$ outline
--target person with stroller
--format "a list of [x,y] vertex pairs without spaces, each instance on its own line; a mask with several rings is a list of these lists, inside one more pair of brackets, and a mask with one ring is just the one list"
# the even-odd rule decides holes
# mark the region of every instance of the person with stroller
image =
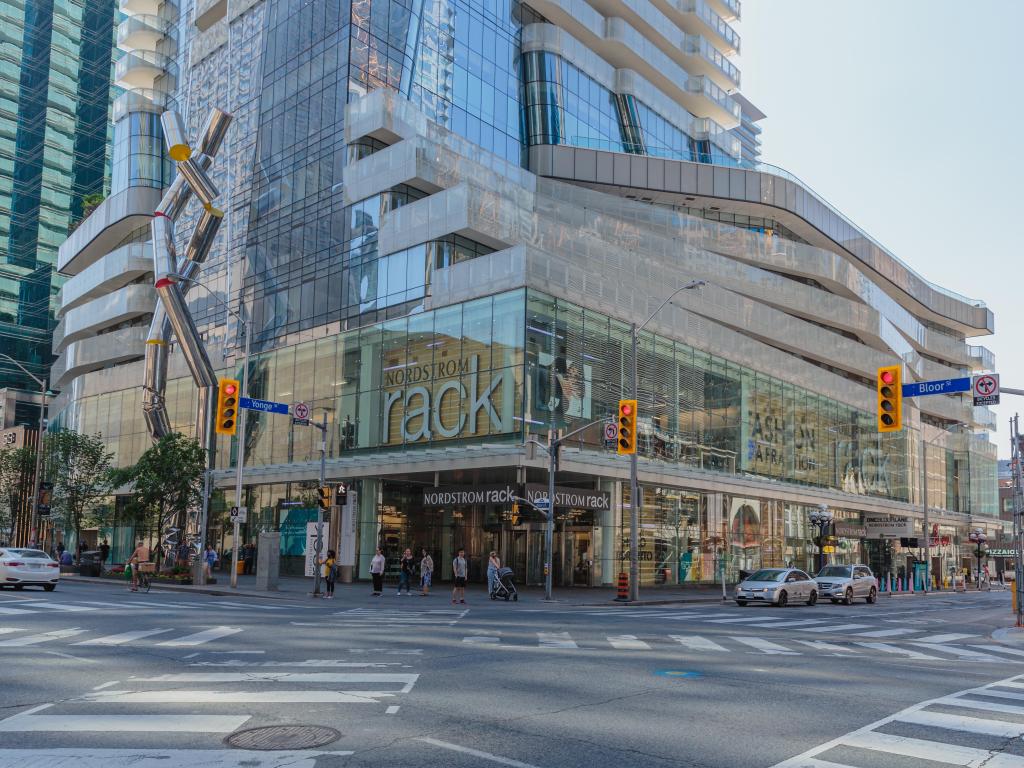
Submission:
[[420,563],[420,580],[421,596],[429,596],[429,590],[431,585],[434,566],[432,558],[425,548],[421,550],[422,556]]
[[492,550],[489,556],[487,571],[488,594],[493,596],[495,589],[495,582],[498,571],[501,567],[501,562],[496,552]]

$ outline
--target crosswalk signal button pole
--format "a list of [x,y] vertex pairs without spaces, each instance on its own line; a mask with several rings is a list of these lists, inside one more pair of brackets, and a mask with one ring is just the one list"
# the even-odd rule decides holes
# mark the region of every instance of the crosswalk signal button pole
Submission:
[[218,386],[218,394],[216,412],[215,433],[221,435],[235,435],[237,430],[237,421],[239,390],[239,381],[234,379],[220,379]]
[[636,453],[636,446],[637,400],[620,400],[618,406],[618,428],[617,455],[632,455]]
[[902,397],[901,366],[895,365],[878,368],[876,380],[877,394],[877,428],[880,433],[896,432],[902,430]]

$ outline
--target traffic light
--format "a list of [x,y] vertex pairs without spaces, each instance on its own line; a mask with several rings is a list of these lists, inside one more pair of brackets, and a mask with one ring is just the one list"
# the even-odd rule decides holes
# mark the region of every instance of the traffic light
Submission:
[[335,492],[335,503],[339,506],[343,506],[347,503],[348,487],[346,483],[342,482],[337,484]]
[[237,428],[237,417],[239,393],[239,381],[232,379],[223,379],[219,380],[216,414],[215,433],[222,435],[235,435]]
[[617,453],[631,455],[636,453],[636,438],[637,400],[620,400],[618,406],[618,432]]
[[330,509],[332,495],[330,486],[325,486],[318,487],[318,505],[320,509],[326,512]]
[[902,430],[902,399],[901,366],[895,365],[878,368],[876,380],[877,394],[877,423],[878,431],[882,433],[896,432]]

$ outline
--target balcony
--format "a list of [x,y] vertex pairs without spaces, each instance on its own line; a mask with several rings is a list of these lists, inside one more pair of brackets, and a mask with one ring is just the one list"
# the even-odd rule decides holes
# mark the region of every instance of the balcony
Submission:
[[162,196],[162,190],[147,187],[131,187],[107,198],[58,248],[57,269],[60,274],[71,276],[76,275],[103,257],[138,229],[147,226]]
[[161,0],[119,0],[119,9],[125,14],[129,16],[140,15],[159,15],[161,7],[165,5]]
[[730,56],[740,54],[740,36],[719,14],[714,11],[706,0],[658,0],[667,7],[672,15],[676,17],[681,27],[688,33],[705,36],[721,52]]
[[741,19],[741,0],[710,0],[711,4],[717,7],[719,14],[727,21],[736,21]]
[[983,346],[977,345],[967,345],[968,354],[971,359],[977,363],[976,368],[990,371],[995,369],[994,353],[990,350]]
[[70,343],[94,336],[104,331],[150,314],[154,311],[156,300],[156,290],[151,284],[134,284],[95,299],[66,312],[57,325],[53,334],[53,351],[60,354]]
[[706,75],[712,79],[721,87],[728,90],[740,89],[740,73],[737,67],[730,62],[723,53],[710,44],[707,39],[700,35],[686,34],[682,53],[689,59],[687,69],[695,74]]
[[128,52],[137,50],[156,51],[159,43],[167,37],[171,29],[171,23],[160,16],[144,14],[129,17],[125,19],[117,26],[117,43],[119,48]]
[[59,316],[89,301],[117,290],[153,271],[152,250],[150,243],[131,243],[115,250],[64,283],[58,295],[59,307],[58,312]]
[[160,114],[174,105],[174,99],[168,94],[161,90],[149,89],[137,89],[130,91],[126,91],[116,98],[113,103],[113,122],[117,122],[129,113],[146,112]]
[[[115,84],[119,87],[127,89],[153,89],[158,79],[166,77],[173,81],[174,62],[169,56],[153,51],[141,51],[137,50],[126,54],[119,59],[115,66]],[[172,85],[166,90],[171,90]]]
[[56,389],[64,390],[71,381],[80,376],[93,371],[143,358],[145,354],[146,339],[148,335],[148,324],[130,326],[96,336],[69,343],[54,363],[51,369],[50,379],[52,386]]
[[739,124],[741,117],[741,105],[710,79],[703,75],[689,77],[686,83],[686,90],[692,93],[701,95],[712,104],[705,104],[706,109],[698,110],[689,110],[697,114],[703,114],[714,119],[719,123],[734,125]]

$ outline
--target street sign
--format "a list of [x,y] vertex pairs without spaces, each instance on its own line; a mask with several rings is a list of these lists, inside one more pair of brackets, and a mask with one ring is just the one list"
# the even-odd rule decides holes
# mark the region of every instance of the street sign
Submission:
[[233,523],[239,523],[239,524],[247,522],[247,507],[245,506],[240,507],[236,506],[232,506],[230,509],[230,518]]
[[928,395],[967,392],[971,390],[971,380],[969,376],[960,378],[908,383],[902,385],[902,397],[914,397]]
[[972,386],[974,406],[994,405],[998,405],[1000,401],[1000,395],[999,374],[985,374],[974,376]]
[[617,424],[613,422],[605,423],[604,432],[604,440],[613,442],[617,440],[618,432],[618,428]]
[[309,417],[309,409],[307,404],[303,402],[299,402],[294,405],[292,411],[294,418],[300,420],[307,420]]
[[240,408],[259,411],[267,413],[271,413],[287,415],[289,411],[288,404],[277,402],[243,397],[238,400]]
[[536,509],[541,510],[547,510],[549,507],[549,501],[547,497],[541,497],[533,500],[533,503]]

